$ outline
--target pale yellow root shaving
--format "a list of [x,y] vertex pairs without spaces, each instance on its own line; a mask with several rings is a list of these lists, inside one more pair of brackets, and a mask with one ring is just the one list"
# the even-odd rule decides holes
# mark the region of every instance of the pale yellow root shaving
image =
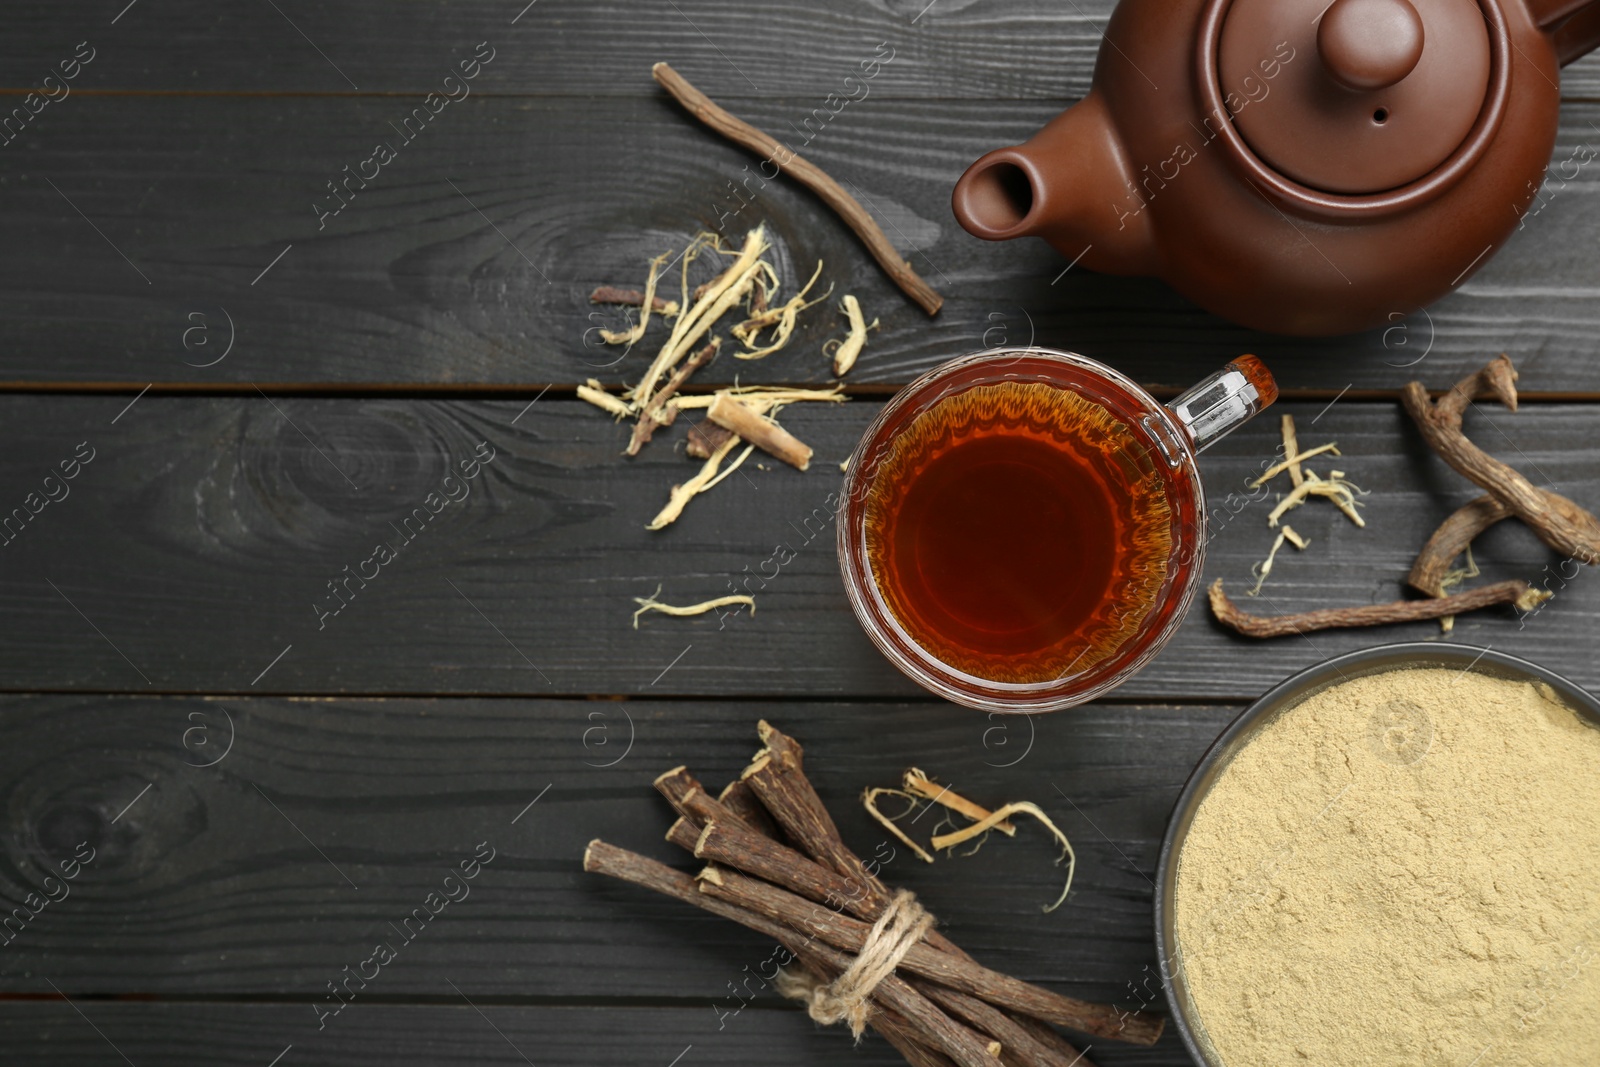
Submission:
[[[1439,595],[1446,595],[1455,586],[1466,580],[1480,576],[1481,572],[1476,564],[1469,544],[1465,550],[1465,566],[1447,571],[1441,578],[1439,584]],[[1441,630],[1445,635],[1453,631],[1455,616],[1445,616],[1440,618]]]
[[[719,389],[713,394],[696,397],[675,397],[666,404],[667,408],[709,408],[721,397],[738,398],[739,405],[758,416],[765,416],[776,424],[779,412],[787,405],[805,400],[820,400],[831,403],[842,403],[845,398],[836,389],[784,389],[768,386],[737,386],[732,389]],[[740,456],[732,468],[702,488],[702,493],[719,482],[744,461],[744,456]],[[805,461],[810,462],[811,450],[787,433],[783,435],[805,450]],[[805,464],[783,455],[784,460],[805,470]]]
[[1298,549],[1302,550],[1308,546],[1309,540],[1303,538],[1290,527],[1286,523],[1274,542],[1266,560],[1254,568],[1258,580],[1253,588],[1246,595],[1257,596],[1271,571],[1275,557],[1286,540],[1293,544]]
[[1452,588],[1465,580],[1480,576],[1481,572],[1476,564],[1469,544],[1465,550],[1465,566],[1447,571],[1441,578],[1439,583],[1440,595],[1444,595]]
[[700,492],[705,492],[712,488],[737,470],[753,452],[755,445],[747,445],[743,452],[725,469],[720,472],[702,487]]
[[1287,468],[1291,476],[1292,483],[1296,488],[1303,483],[1303,474],[1300,466],[1295,422],[1291,414],[1282,414],[1280,424]]
[[1337,470],[1330,471],[1329,481],[1323,482],[1313,471],[1305,470],[1306,481],[1313,483],[1312,495],[1324,497],[1328,499],[1358,527],[1365,528],[1365,523],[1356,510],[1359,505],[1354,495],[1367,495],[1367,491],[1360,488],[1346,478],[1345,472]]
[[[828,389],[803,389],[769,386],[737,386],[709,395],[690,396],[674,395],[651,406],[665,375],[670,375],[723,315],[756,294],[770,302],[780,284],[774,267],[761,256],[770,248],[763,225],[751,230],[737,254],[725,247],[717,235],[701,233],[683,250],[681,280],[683,313],[678,314],[670,336],[638,383],[618,396],[609,392],[593,378],[577,388],[578,397],[620,419],[637,416],[667,426],[679,410],[709,408],[722,394],[738,398],[742,406],[761,416],[773,417],[787,404],[806,401],[840,403],[846,399],[838,386]],[[683,484],[673,486],[667,504],[646,527],[657,531],[676,520],[693,497],[710,489],[746,461],[754,447],[736,437],[725,442],[705,462],[698,474]],[[818,302],[803,299],[820,278],[821,261],[816,271],[798,295],[781,306],[756,312],[735,331],[747,347],[757,344],[761,330],[776,326],[768,348],[740,358],[766,354],[788,343],[798,312]],[[706,251],[734,258],[732,263],[703,288],[690,306],[689,264]],[[663,270],[664,256],[651,261],[640,324],[625,334],[607,334],[606,341],[617,344],[642,338]],[[739,444],[746,444],[744,451],[725,468],[721,465]]]
[[589,379],[586,384],[578,386],[576,390],[578,397],[620,418],[629,416],[633,412],[628,404],[619,398],[606,392],[597,380]]
[[[945,830],[958,828],[952,812],[945,811],[938,822],[934,824],[930,832],[932,836],[936,836]],[[958,856],[964,858],[976,854],[988,840],[989,836],[987,833],[975,839],[971,847],[958,853],[953,849],[947,851],[947,856]]]
[[934,857],[915,842],[890,818],[877,808],[877,797],[884,795],[898,796],[906,800],[915,808],[917,799],[907,792],[895,789],[875,787],[866,790],[862,796],[862,804],[870,815],[898,840],[910,849],[919,858],[930,864],[934,862]]
[[660,594],[662,586],[658,585],[657,590],[647,598],[634,597],[634,602],[640,606],[633,614],[633,629],[639,629],[639,617],[648,612],[653,611],[676,617],[694,616],[726,606],[737,604],[749,605],[752,616],[755,612],[755,601],[752,595],[729,595],[686,606],[676,606],[663,603],[655,599]]
[[[912,767],[906,771],[903,777],[903,785],[907,793],[946,807],[974,822],[981,821],[992,814],[988,809],[957,794],[949,786],[942,786],[934,782],[919,768]],[[1010,836],[1015,836],[1015,826],[1008,822],[1000,822],[993,827]]]
[[[702,247],[710,250],[715,254],[737,259],[741,252],[724,245],[721,235],[703,231],[697,237]],[[697,302],[711,289],[727,281],[738,268],[731,265],[710,281],[696,290],[692,300]],[[687,270],[683,277],[683,288],[685,307],[692,306],[687,285]],[[769,275],[762,273],[763,279]],[[775,279],[775,271],[771,276]]]
[[[742,440],[735,436],[730,438],[715,450],[704,463],[699,473],[687,482],[673,487],[667,504],[645,528],[653,531],[661,529],[675,521],[681,514],[689,501],[698,494],[712,487],[719,479],[718,472],[722,462]],[[724,472],[723,476],[735,470],[751,452],[748,446],[742,456]]]
[[781,286],[780,280],[775,269],[769,262],[763,261],[763,270],[757,279],[756,285],[761,289],[764,306],[770,307]]
[[875,318],[870,327],[866,323],[856,296],[847,294],[843,297],[841,310],[849,322],[849,332],[843,340],[835,339],[824,346],[822,354],[832,356],[835,376],[842,377],[852,368],[865,344],[867,331],[878,327],[881,321]]
[[1360,528],[1366,524],[1355,509],[1359,506],[1355,498],[1356,494],[1365,495],[1366,491],[1345,479],[1342,471],[1331,472],[1329,480],[1323,480],[1312,471],[1304,471],[1305,480],[1279,501],[1267,518],[1269,527],[1277,528],[1279,518],[1286,512],[1302,504],[1311,496],[1327,498]]
[[[731,285],[720,294],[705,312],[701,319],[687,331],[674,348],[670,342],[641,382],[641,386],[653,391],[660,377],[671,371],[686,353],[693,349],[721,316],[748,296],[752,286],[754,273],[762,264],[757,263],[736,277]],[[634,399],[641,409],[648,403],[648,394],[640,394],[636,389]],[[707,300],[714,295],[708,293]]]
[[720,276],[697,302],[679,316],[668,339],[645,374],[631,392],[630,402],[634,410],[644,410],[658,383],[699,340],[721,316],[747,296],[763,266],[760,257],[768,248],[764,224],[750,231],[734,264]]
[[680,410],[708,408],[714,401],[717,395],[723,393],[736,397],[747,406],[764,413],[774,404],[785,404],[811,401],[841,403],[847,399],[838,386],[827,389],[807,389],[770,386],[734,386],[715,393],[672,397],[666,405]]
[[[1290,471],[1292,480],[1297,487],[1302,483],[1303,477],[1295,477],[1297,467],[1299,463],[1314,456],[1326,453],[1341,455],[1335,442],[1329,442],[1279,462],[1250,483],[1251,488],[1259,487],[1284,471]],[[1293,419],[1290,415],[1285,419]]]
[[638,323],[629,330],[620,332],[601,329],[600,333],[601,339],[608,344],[625,344],[630,346],[643,337],[653,308],[660,269],[666,262],[668,256],[664,253],[651,261]]
[[[720,235],[702,231],[694,237],[686,248],[681,261],[680,280],[680,303],[682,308],[691,309],[694,305],[690,298],[690,292],[688,281],[690,265],[697,260],[701,252],[708,249],[716,255],[737,255],[737,253],[724,247]],[[720,281],[724,276],[720,275],[716,280]]]
[[[761,311],[746,309],[747,318],[730,332],[747,348],[754,347],[755,335],[779,322],[784,314],[784,304],[774,304],[773,300],[782,284],[778,277],[778,269],[763,258],[760,274],[755,275],[755,288],[750,293],[750,301],[755,302],[755,290],[760,290],[764,306]],[[809,291],[812,283],[817,281],[815,273],[805,287]],[[819,258],[815,267],[821,275],[822,262]],[[801,290],[790,302],[805,295],[805,290]]]
[[1030,802],[1016,802],[1007,804],[975,824],[949,834],[939,835],[932,838],[931,845],[936,850],[951,848],[996,827],[1014,814],[1028,814],[1040,821],[1051,833],[1062,846],[1064,859],[1068,860],[1068,872],[1065,886],[1057,900],[1041,909],[1046,913],[1052,912],[1066,900],[1072,884],[1076,861],[1075,853],[1068,838],[1038,806]]
[[[815,273],[802,290],[784,304],[761,313],[733,328],[732,333],[748,350],[735,353],[735,357],[742,360],[753,360],[763,358],[783,348],[788,344],[796,324],[798,313],[828,298],[833,288],[816,300],[808,302],[804,299],[819,277],[824,263],[819,259]],[[767,347],[755,348],[761,330],[776,326]]]

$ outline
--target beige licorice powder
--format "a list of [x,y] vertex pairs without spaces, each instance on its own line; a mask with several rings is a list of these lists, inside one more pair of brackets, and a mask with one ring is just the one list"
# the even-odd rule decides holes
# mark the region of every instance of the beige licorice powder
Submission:
[[1426,667],[1358,677],[1325,689],[1279,715],[1236,754],[1203,798],[1179,855],[1175,912],[1177,956],[1171,963],[1186,979],[1201,1036],[1224,1067],[1595,1067],[1600,1064],[1600,732],[1543,685]]

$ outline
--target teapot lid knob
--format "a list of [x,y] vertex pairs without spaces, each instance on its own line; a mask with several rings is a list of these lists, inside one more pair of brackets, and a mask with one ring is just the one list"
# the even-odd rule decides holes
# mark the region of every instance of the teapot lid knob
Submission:
[[1317,33],[1317,46],[1323,64],[1335,80],[1350,90],[1371,91],[1394,85],[1411,73],[1422,56],[1424,44],[1424,24],[1415,7],[1407,0],[1334,0],[1322,16]]
[[[1222,99],[1217,116],[1204,115],[1205,125],[1230,119],[1243,142],[1259,161],[1288,179],[1325,193],[1361,196],[1399,189],[1438,169],[1467,138],[1488,102],[1492,59],[1489,24],[1479,0],[1209,0],[1224,12],[1216,39],[1213,91]],[[1493,8],[1503,0],[1480,0]]]

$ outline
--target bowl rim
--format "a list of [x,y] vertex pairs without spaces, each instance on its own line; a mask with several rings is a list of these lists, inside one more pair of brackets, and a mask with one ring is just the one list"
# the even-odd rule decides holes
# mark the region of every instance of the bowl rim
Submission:
[[1544,682],[1600,728],[1600,698],[1546,667],[1492,648],[1437,641],[1412,641],[1386,644],[1342,654],[1307,667],[1274,686],[1238,714],[1206,750],[1189,775],[1170,815],[1160,851],[1154,895],[1154,925],[1158,967],[1172,1022],[1190,1055],[1203,1067],[1223,1067],[1197,1035],[1183,981],[1171,965],[1176,946],[1174,922],[1177,863],[1182,844],[1201,800],[1225,763],[1271,717],[1329,685],[1399,667],[1459,666],[1464,670],[1487,666],[1485,673]]

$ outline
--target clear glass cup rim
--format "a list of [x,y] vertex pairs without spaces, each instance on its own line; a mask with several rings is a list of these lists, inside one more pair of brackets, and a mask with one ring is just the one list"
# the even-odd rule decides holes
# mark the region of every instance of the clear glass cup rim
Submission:
[[[836,533],[841,573],[852,610],[869,639],[897,668],[928,691],[965,706],[992,713],[1030,714],[1065,709],[1097,698],[1126,681],[1162,650],[1182,623],[1202,581],[1206,535],[1205,499],[1189,434],[1175,415],[1139,384],[1113,368],[1075,352],[1031,346],[995,348],[959,357],[922,374],[888,401],[863,434],[847,466]],[[1165,619],[1155,633],[1142,632],[1129,640],[1141,644],[1137,653],[1090,684],[1078,687],[1075,678],[1064,683],[1002,683],[967,674],[937,660],[906,633],[880,595],[866,557],[862,519],[863,480],[875,474],[878,462],[863,455],[886,426],[908,408],[927,408],[945,398],[938,387],[981,367],[1003,368],[1026,360],[1066,366],[1107,383],[1144,410],[1140,421],[1154,450],[1185,476],[1180,480],[1193,500],[1195,526],[1174,553],[1182,556],[1189,571],[1181,587],[1168,588],[1157,603]],[[1165,441],[1156,437],[1147,420],[1154,418]]]

